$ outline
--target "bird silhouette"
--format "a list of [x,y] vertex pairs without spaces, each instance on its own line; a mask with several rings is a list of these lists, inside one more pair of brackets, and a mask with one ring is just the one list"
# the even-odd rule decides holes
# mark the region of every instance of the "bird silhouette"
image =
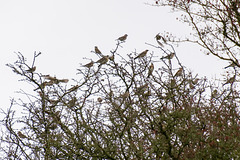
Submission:
[[162,39],[165,44],[166,42],[166,41],[163,37],[158,34],[155,36],[155,37],[158,44],[162,47],[163,47],[163,44],[159,41]]
[[148,69],[148,74],[147,78],[148,78],[152,75],[154,68],[154,66],[152,62]]
[[136,92],[139,94],[145,92],[148,88],[148,84],[145,84],[141,86],[136,88]]
[[45,75],[42,77],[44,77],[49,80],[52,81],[53,81],[57,80],[56,76],[53,77],[49,75]]
[[69,89],[68,88],[68,92],[76,91],[80,86],[78,85],[76,85],[74,86]]
[[68,83],[69,80],[67,79],[60,79],[57,81],[64,83]]
[[96,62],[96,63],[100,63],[101,65],[107,63],[109,59],[109,58],[108,54],[107,56],[104,56],[97,61]]
[[94,62],[92,61],[89,63],[82,66],[89,68],[93,66]]
[[181,68],[175,73],[174,77],[176,77],[181,76],[183,72],[183,68]]
[[26,136],[20,131],[18,131],[18,136],[21,138],[27,138],[27,136]]
[[157,41],[161,39],[161,37],[158,33],[155,37]]
[[114,55],[113,55],[109,57],[109,60],[114,61]]
[[97,54],[102,56],[102,54],[100,50],[99,50],[97,46],[95,46],[95,53],[97,53]]
[[215,90],[213,90],[211,94],[211,98],[217,98],[218,96],[218,92],[215,88]]
[[126,40],[128,35],[126,34],[122,36],[117,39],[117,40],[121,41],[121,42]]
[[147,50],[144,51],[139,54],[139,55],[134,58],[134,59],[141,58],[145,56],[146,56],[147,52],[149,51]]
[[30,68],[27,70],[25,71],[33,73],[36,69],[36,66],[35,66],[31,68]]
[[200,79],[198,78],[197,78],[191,82],[194,83],[192,84],[196,85]]
[[125,99],[131,94],[127,91],[119,96],[122,98]]
[[170,52],[170,54],[166,56],[161,58],[162,59],[172,59],[175,55],[176,54],[172,52],[171,54]]
[[100,104],[103,100],[102,98],[98,97],[97,100]]

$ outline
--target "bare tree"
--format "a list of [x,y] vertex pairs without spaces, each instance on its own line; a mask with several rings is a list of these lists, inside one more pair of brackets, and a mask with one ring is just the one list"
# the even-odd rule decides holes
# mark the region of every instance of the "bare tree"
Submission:
[[170,39],[177,42],[183,42],[187,41],[199,44],[201,46],[206,49],[206,53],[214,55],[223,60],[229,61],[232,66],[240,67],[238,60],[239,59],[240,37],[240,1],[238,0],[190,0],[155,0],[157,6],[168,6],[172,7],[173,11],[183,13],[179,20],[190,25],[193,29],[192,35],[185,39],[178,40],[177,38]]
[[[29,102],[21,101],[17,103],[13,103],[7,111],[1,111],[6,116],[2,121],[2,126],[6,126],[1,135],[1,154],[6,159],[127,159],[224,159],[239,158],[239,148],[240,136],[238,136],[240,127],[238,105],[239,91],[235,89],[234,81],[224,84],[231,90],[225,90],[222,85],[218,86],[208,82],[206,78],[201,78],[188,71],[181,63],[172,45],[158,34],[156,44],[148,44],[145,51],[135,51],[126,55],[119,54],[121,48],[127,40],[118,39],[115,49],[111,50],[108,55],[99,54],[100,50],[94,52],[100,58],[95,63],[92,59],[88,64],[82,65],[78,70],[79,78],[74,81],[75,85],[67,87],[68,79],[62,79],[49,75],[36,72],[35,60],[41,55],[35,53],[33,62],[30,66],[22,54],[18,53],[18,60],[13,64],[7,64],[11,69],[34,87],[35,94],[22,93],[29,98]],[[25,109],[22,117],[16,118],[14,106]],[[166,44],[171,49],[165,49]],[[153,48],[157,52],[151,52]],[[16,125],[21,127],[17,129]]]

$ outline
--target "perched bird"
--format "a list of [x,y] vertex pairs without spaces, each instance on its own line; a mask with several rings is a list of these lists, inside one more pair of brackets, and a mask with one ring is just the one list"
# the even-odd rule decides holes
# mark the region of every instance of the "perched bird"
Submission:
[[136,90],[138,93],[142,93],[146,91],[148,88],[148,84],[145,84],[141,86],[136,88]]
[[17,131],[19,132],[17,133],[19,137],[25,139],[23,138],[27,138],[27,136],[25,136],[21,131]]
[[122,98],[125,99],[130,95],[128,91],[127,91],[119,96]]
[[196,85],[200,79],[198,78],[197,78],[193,81],[191,82],[195,85]]
[[102,98],[98,97],[97,100],[100,104],[103,100]]
[[48,99],[48,100],[52,105],[56,105],[59,101],[59,100]]
[[55,118],[60,118],[61,114],[61,111],[58,111],[53,114],[57,117]]
[[77,99],[78,98],[74,97],[68,102],[67,106],[70,108],[72,108],[76,105]]
[[171,79],[170,83],[170,87],[172,87],[172,88],[176,86],[176,79]]
[[125,41],[126,40],[128,35],[126,34],[122,36],[117,39],[117,40],[121,41]]
[[163,47],[163,44],[159,41],[162,39],[165,44],[166,42],[166,41],[163,37],[158,34],[155,36],[155,37],[158,44],[162,47]]
[[66,79],[59,79],[58,81],[64,83],[66,83],[70,80]]
[[139,55],[134,58],[135,59],[146,56],[146,55],[148,51],[149,50],[144,50],[146,51],[141,52]]
[[157,41],[161,39],[161,37],[158,33],[155,37]]
[[114,61],[114,55],[113,55],[109,57],[109,60]]
[[89,63],[82,66],[89,68],[93,66],[94,62],[92,61]]
[[176,77],[181,76],[183,72],[183,68],[181,68],[175,73],[174,77]]
[[51,81],[54,81],[58,79],[54,76],[55,77],[53,77],[49,75],[44,75],[45,78]]
[[230,78],[226,81],[227,82],[222,85],[231,84],[235,81],[235,76],[234,76]]
[[111,89],[108,94],[110,98],[113,97],[113,91]]
[[215,89],[211,94],[211,98],[217,98],[218,96],[218,91]]
[[100,54],[98,55],[102,55],[101,51],[99,50],[97,46],[95,46],[95,53]]
[[107,63],[109,59],[109,58],[108,54],[107,56],[104,56],[97,61],[96,62],[96,63],[100,63],[101,65]]
[[176,54],[172,52],[171,54],[170,52],[170,54],[166,56],[161,58],[162,59],[172,59],[175,55]]
[[52,80],[43,82],[45,83],[45,86],[50,86],[54,84],[58,84],[59,82],[59,80],[57,79]]
[[154,68],[154,66],[152,62],[148,69],[148,74],[147,78],[148,78],[152,75]]
[[57,84],[58,82],[57,78],[56,80],[52,80],[43,82],[45,86],[50,86],[54,84]]
[[27,70],[25,71],[33,73],[36,69],[36,66],[35,66],[31,68],[30,68]]
[[191,81],[189,84],[190,89],[194,89],[195,87],[193,83]]
[[53,77],[49,75],[45,75],[44,77],[49,80],[51,80],[49,82],[45,82],[47,86],[48,85],[49,86],[50,85],[57,84],[61,82],[64,83],[66,83],[70,80],[66,79],[57,79],[55,76]]
[[59,126],[55,123],[52,123],[49,127],[49,129],[54,130]]
[[40,84],[39,87],[38,87],[35,89],[33,90],[35,91],[39,89],[43,89],[42,90],[47,86],[47,82],[44,82]]
[[68,88],[68,92],[71,92],[76,90],[81,86],[78,85],[76,85],[74,86],[69,89]]
[[149,90],[141,96],[143,96],[143,98],[147,98],[147,97],[151,96],[151,91]]

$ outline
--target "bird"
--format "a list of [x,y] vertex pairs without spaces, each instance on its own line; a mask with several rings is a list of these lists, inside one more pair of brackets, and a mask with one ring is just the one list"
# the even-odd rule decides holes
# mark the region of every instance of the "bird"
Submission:
[[114,55],[113,55],[109,57],[109,60],[114,61]]
[[89,68],[93,66],[94,62],[92,61],[89,63],[82,66]]
[[158,33],[155,37],[157,41],[161,39],[161,37]]
[[175,55],[175,53],[171,52],[173,53],[171,53],[166,56],[161,58],[162,59],[172,59]]
[[31,68],[30,68],[27,70],[25,71],[33,73],[36,69],[36,66],[35,66]]
[[163,47],[163,45],[160,41],[162,38],[165,43],[167,42],[163,39],[163,37],[158,34],[155,36],[155,37],[158,44],[162,47]]
[[67,79],[60,79],[57,81],[64,83],[68,83],[69,80]]
[[45,86],[49,86],[60,83],[58,81],[58,79],[54,80],[52,80],[43,82]]
[[148,69],[148,74],[147,78],[148,78],[152,75],[154,68],[154,66],[152,62]]
[[193,83],[191,81],[189,84],[190,89],[194,89],[195,87]]
[[45,85],[50,85],[57,84],[61,82],[64,83],[66,83],[70,80],[66,79],[57,79],[56,76],[53,77],[49,75],[42,75],[42,77],[44,77],[49,80],[51,81],[45,82]]
[[191,82],[194,83],[192,84],[196,85],[200,79],[198,78],[197,78]]
[[141,52],[139,55],[134,58],[135,59],[146,56],[146,55],[148,51],[149,50],[144,50],[146,51]]
[[109,58],[108,54],[107,56],[104,56],[97,61],[96,62],[96,63],[100,63],[101,65],[107,63],[109,59]]
[[118,40],[122,42],[126,40],[128,35],[126,34],[122,36],[117,39]]
[[234,76],[230,78],[226,81],[227,82],[222,85],[231,84],[235,81],[235,76]]
[[100,54],[98,55],[102,55],[101,51],[99,50],[97,46],[95,46],[95,53]]
[[27,138],[26,134],[25,136],[21,131],[18,131],[18,136],[21,138]]
[[68,92],[71,92],[76,90],[81,86],[78,85],[76,85],[74,86],[69,89],[68,88]]
[[176,77],[181,76],[183,72],[183,68],[181,68],[175,73],[174,77]]
[[100,104],[103,100],[102,98],[98,97],[97,100]]
[[57,80],[56,76],[53,77],[49,75],[45,75],[42,77],[44,77],[49,80],[52,81],[53,81]]
[[119,96],[122,98],[125,99],[131,94],[127,91]]
[[141,86],[136,88],[136,92],[138,93],[142,93],[146,91],[148,88],[148,84],[145,84]]
[[47,85],[47,82],[44,82],[40,84],[39,87],[35,88],[34,91],[38,90],[39,89],[43,90]]
[[67,106],[70,108],[72,108],[76,105],[77,99],[78,98],[74,97],[72,99],[68,101]]
[[175,87],[176,85],[176,79],[171,79],[170,84],[171,87]]
[[215,90],[213,90],[211,94],[211,98],[217,98],[218,96],[218,92],[215,88]]

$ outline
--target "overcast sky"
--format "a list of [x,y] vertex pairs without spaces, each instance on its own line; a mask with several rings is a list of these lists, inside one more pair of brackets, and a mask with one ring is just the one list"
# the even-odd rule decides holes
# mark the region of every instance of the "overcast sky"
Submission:
[[[192,31],[187,25],[176,20],[177,14],[170,13],[169,8],[154,7],[146,4],[155,2],[151,0],[43,0],[39,1],[33,0],[9,0],[7,1],[0,1],[0,58],[1,56],[0,64],[1,84],[2,86],[0,108],[9,107],[9,99],[17,94],[13,92],[26,87],[22,82],[18,82],[19,77],[12,73],[10,69],[5,66],[5,64],[14,62],[17,58],[15,52],[21,52],[28,60],[31,63],[34,51],[41,51],[42,55],[37,59],[37,71],[46,74],[55,75],[60,78],[73,78],[76,74],[76,68],[78,68],[80,63],[84,63],[88,62],[82,57],[97,58],[90,52],[96,44],[104,53],[108,53],[114,47],[116,43],[115,39],[127,33],[129,35],[123,49],[126,54],[134,50],[141,51],[146,49],[152,49],[144,43],[155,43],[154,37],[157,33],[167,31],[178,35],[183,36]],[[223,66],[215,57],[207,56],[200,52],[199,47],[192,44],[183,44],[175,48],[180,59],[185,66],[201,76],[215,77],[215,75],[219,75]]]

